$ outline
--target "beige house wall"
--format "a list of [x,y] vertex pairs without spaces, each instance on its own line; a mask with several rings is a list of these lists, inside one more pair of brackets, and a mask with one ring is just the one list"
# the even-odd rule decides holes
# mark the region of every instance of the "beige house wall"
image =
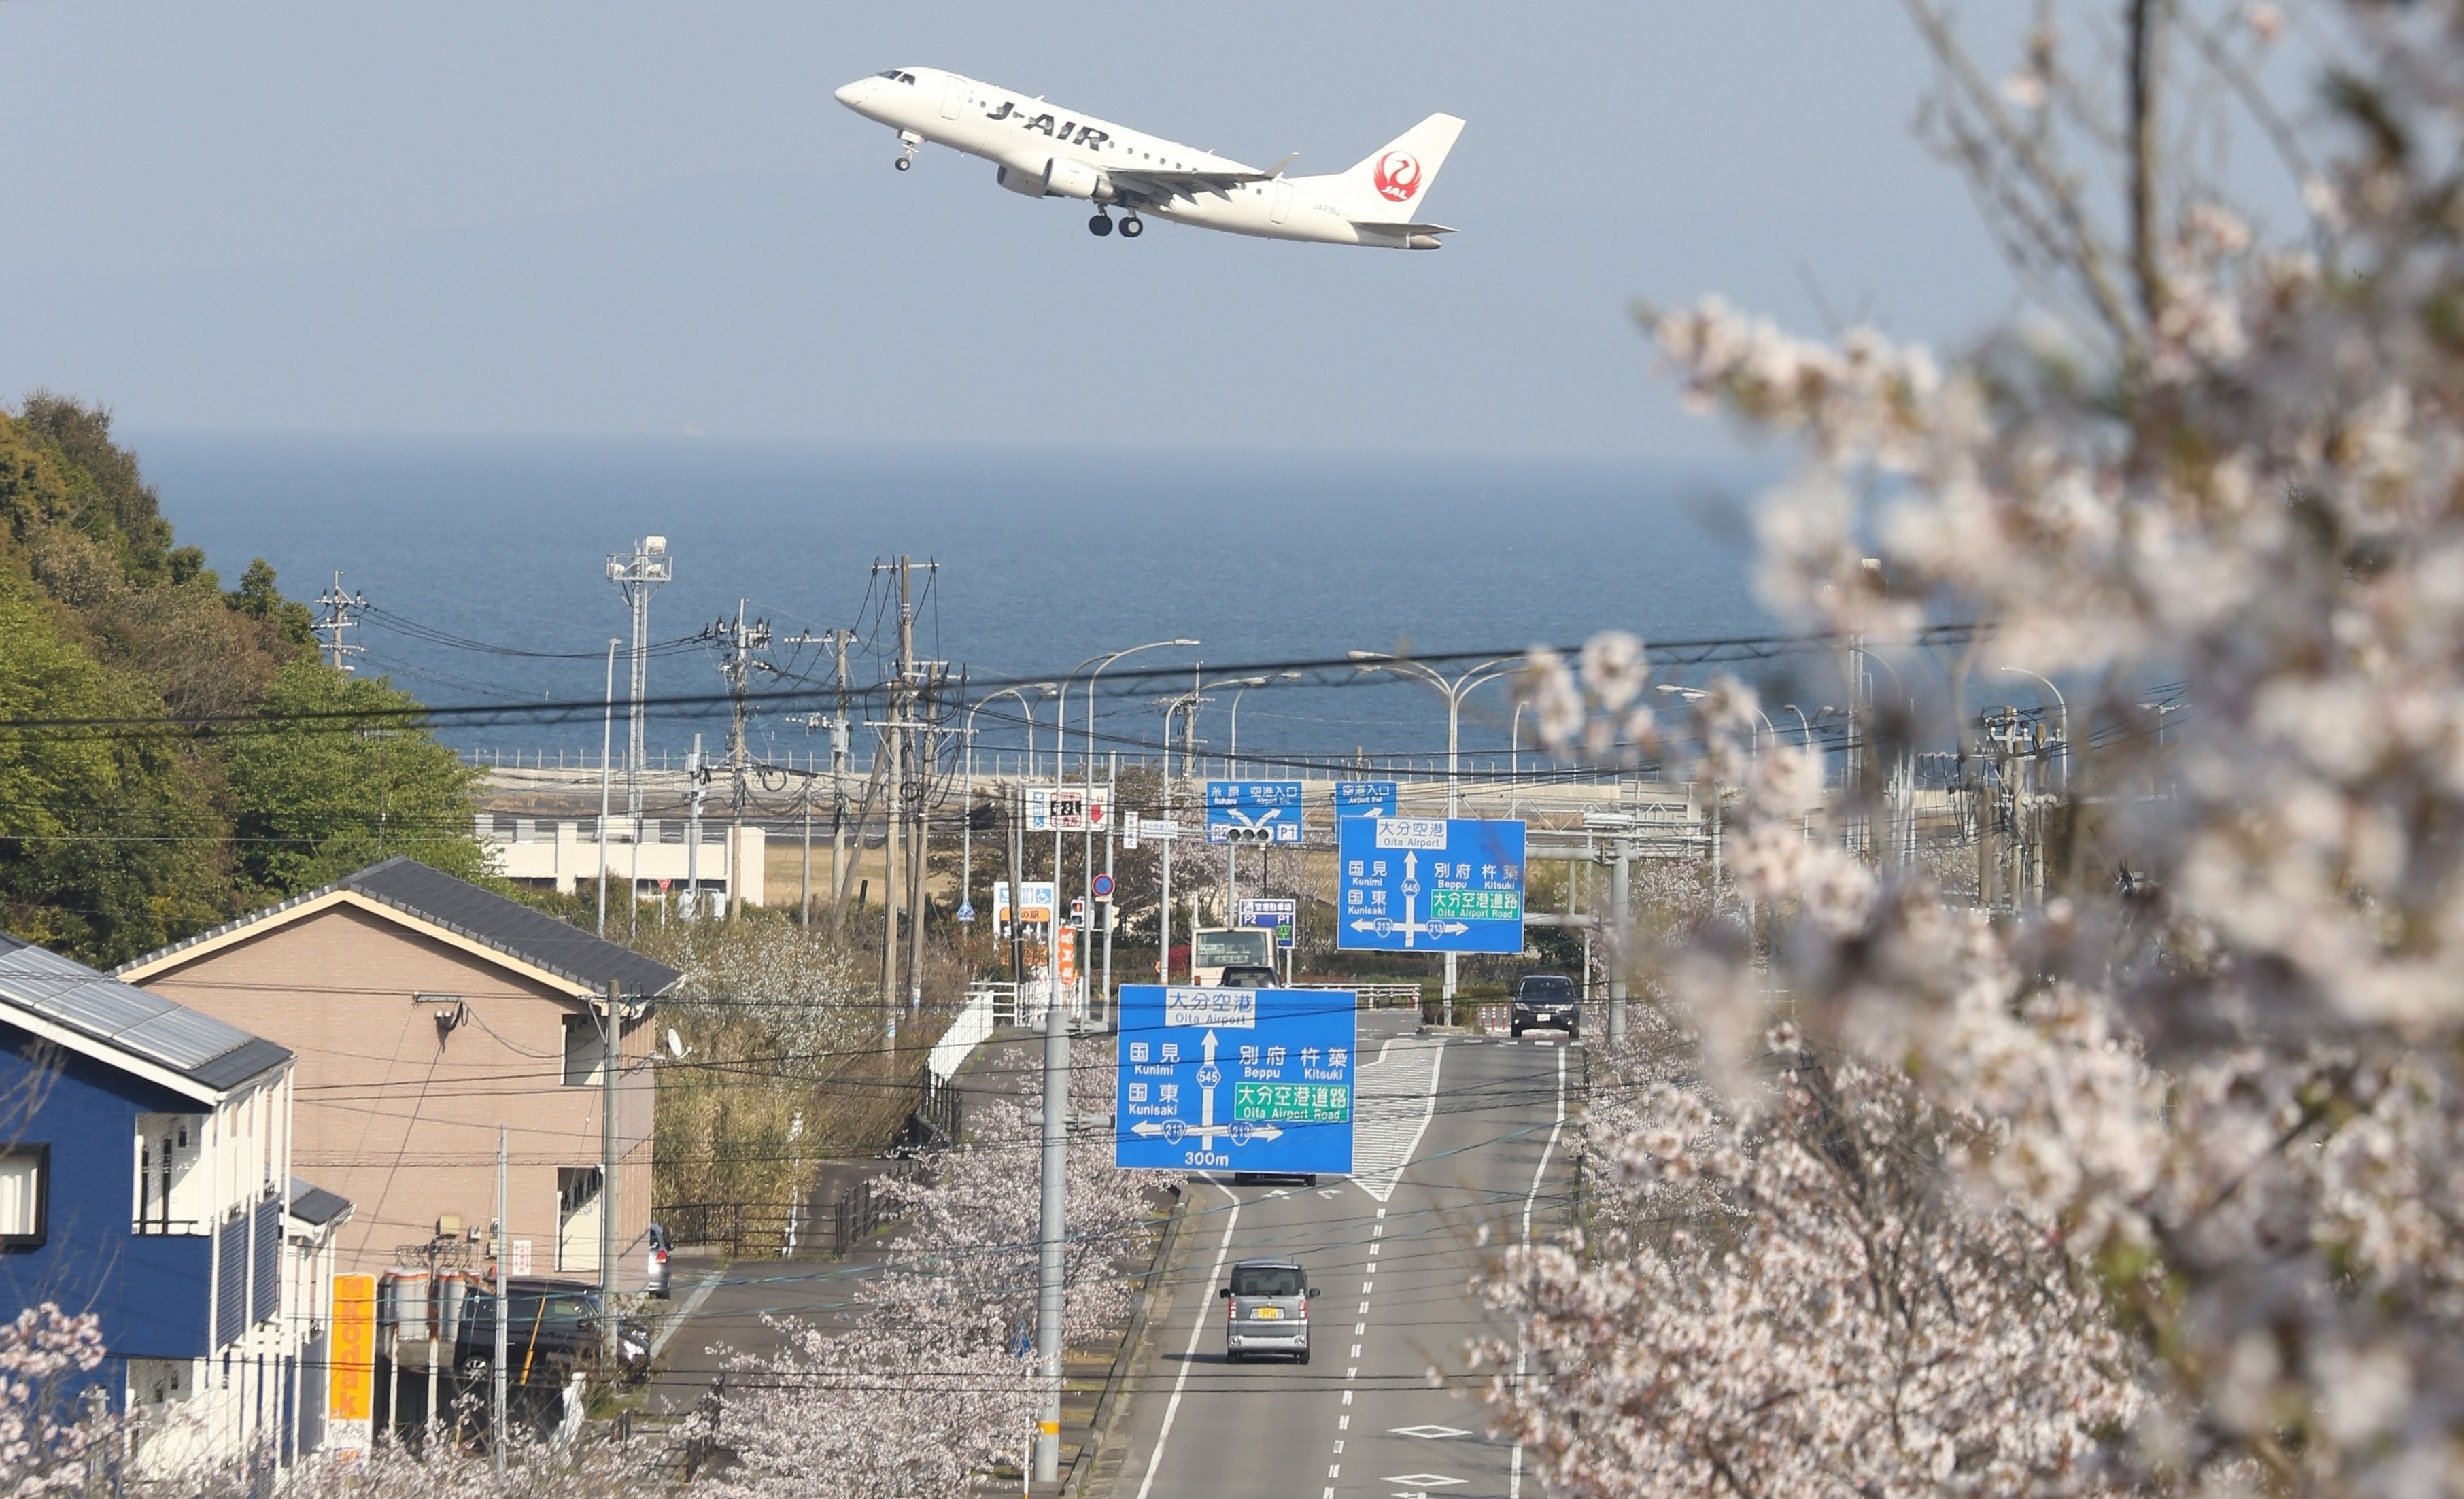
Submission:
[[[558,1273],[559,1167],[595,1167],[601,1158],[601,1088],[563,1084],[564,1017],[587,1014],[584,1001],[383,915],[340,904],[164,964],[135,980],[142,987],[276,1042],[296,1052],[293,1171],[355,1204],[339,1236],[337,1270],[380,1273],[397,1263],[397,1246],[429,1241],[443,1214],[459,1218],[473,1268],[487,1264],[486,1227],[495,1217],[498,1126],[508,1129],[509,1240],[530,1242],[532,1273]],[[622,1034],[617,1198],[620,1289],[640,1289],[650,1207],[653,1076],[649,1058],[654,1025],[637,1021]],[[440,1010],[457,1018],[450,1029],[437,1022]]]

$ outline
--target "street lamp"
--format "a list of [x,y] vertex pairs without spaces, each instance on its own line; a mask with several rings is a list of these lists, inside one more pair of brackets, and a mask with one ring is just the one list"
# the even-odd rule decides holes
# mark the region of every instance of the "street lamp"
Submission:
[[[1171,721],[1174,714],[1185,711],[1188,739],[1184,761],[1194,765],[1194,726],[1196,714],[1206,691],[1229,685],[1244,689],[1263,685],[1269,679],[1262,676],[1221,678],[1212,682],[1195,682],[1188,692],[1176,695],[1165,703],[1163,736],[1164,761],[1164,809],[1168,821],[1173,810],[1174,783],[1171,771]],[[1171,983],[1170,937],[1172,915],[1172,857],[1177,839],[1165,839],[1160,856],[1161,892],[1158,935],[1158,972],[1163,982]]]
[[2069,739],[2067,724],[2067,703],[2059,690],[2051,680],[2033,671],[2007,665],[2000,670],[2006,672],[2027,675],[2045,686],[2055,695],[2060,711],[2061,768],[2062,790],[2066,796],[2069,789]]
[[[1047,696],[1054,695],[1058,689],[1049,682],[1010,687],[989,694],[968,709],[963,735],[965,745],[965,803],[969,814],[962,819],[962,868],[961,907],[971,904],[972,877],[972,809],[975,785],[974,763],[974,720],[976,714],[991,702],[1003,697],[1016,697],[1025,712],[1026,754],[1030,766],[1032,761],[1033,702],[1027,694],[1031,687]],[[1013,892],[1013,913],[1023,908]],[[1023,773],[1022,783],[1028,778]]]
[[1275,678],[1259,676],[1242,679],[1234,696],[1230,711],[1230,726],[1228,757],[1234,763],[1234,775],[1237,780],[1238,739],[1238,711],[1242,695],[1249,689],[1266,685],[1270,679],[1300,680],[1304,674],[1296,671],[1289,671],[1279,673]]
[[[1200,642],[1188,637],[1141,644],[1104,655],[1089,674],[1085,734],[1086,751],[1084,763],[1088,805],[1093,802],[1094,708],[1097,681],[1102,672],[1117,661],[1134,653],[1156,649],[1197,647]],[[1091,824],[1082,823],[1082,898],[1091,920],[1095,908],[1091,885],[1092,871]],[[1108,851],[1111,846],[1110,816],[1108,811]],[[1111,998],[1108,992],[1105,1003],[1110,1005]]]
[[[1710,783],[1710,818],[1709,838],[1712,863],[1711,881],[1711,904],[1715,915],[1719,909],[1724,879],[1724,864],[1722,824],[1722,787],[1716,780]],[[1704,690],[1664,683],[1657,688],[1661,693],[1677,696],[1691,703],[1698,703],[1709,694]]]
[[[1346,652],[1360,672],[1390,671],[1428,684],[1446,698],[1448,734],[1448,819],[1459,815],[1459,714],[1462,701],[1475,689],[1522,668],[1524,656],[1491,658],[1468,668],[1450,681],[1431,667],[1389,653],[1355,650]],[[1458,956],[1450,950],[1445,956],[1442,994],[1446,1025],[1454,1024],[1453,1004],[1458,985]]]

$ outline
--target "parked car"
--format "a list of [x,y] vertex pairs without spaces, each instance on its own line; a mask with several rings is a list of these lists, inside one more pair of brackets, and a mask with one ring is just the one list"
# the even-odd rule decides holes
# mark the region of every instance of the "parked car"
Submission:
[[[508,1382],[515,1385],[561,1385],[574,1369],[596,1370],[601,1360],[600,1300],[597,1289],[582,1282],[516,1277],[507,1284]],[[464,1300],[452,1364],[467,1383],[486,1383],[493,1366],[495,1303],[493,1287],[473,1290]],[[649,1333],[642,1319],[620,1315],[617,1328],[620,1372],[627,1381],[648,1375]]]
[[670,1260],[673,1243],[662,1225],[651,1223],[648,1230],[649,1246],[646,1284],[646,1293],[654,1298],[665,1300],[671,1297],[671,1276]]
[[1521,978],[1510,1004],[1509,1026],[1512,1037],[1520,1038],[1528,1027],[1562,1028],[1570,1038],[1578,1035],[1579,1020],[1578,997],[1573,980],[1565,975],[1534,974]]
[[1309,1364],[1310,1350],[1309,1300],[1319,1295],[1317,1288],[1308,1286],[1304,1268],[1295,1261],[1260,1259],[1240,1262],[1232,1268],[1230,1281],[1219,1293],[1226,1304],[1226,1358],[1237,1364],[1257,1354],[1288,1354],[1298,1364]]

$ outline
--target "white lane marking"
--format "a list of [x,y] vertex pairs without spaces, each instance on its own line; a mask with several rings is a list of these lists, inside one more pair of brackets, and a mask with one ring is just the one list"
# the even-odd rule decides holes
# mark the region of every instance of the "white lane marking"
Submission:
[[1334,1443],[1332,1450],[1334,1455],[1341,1455],[1344,1449],[1344,1441],[1338,1440]]
[[1445,1043],[1442,1038],[1399,1037],[1385,1043],[1376,1061],[1355,1069],[1354,1100],[1354,1183],[1382,1204],[1391,1198],[1432,1118]]
[[1424,1423],[1416,1425],[1390,1429],[1392,1434],[1402,1435],[1419,1440],[1444,1440],[1470,1435],[1466,1429],[1433,1423]]
[[1355,1343],[1352,1347],[1349,1356],[1353,1358],[1356,1358],[1360,1356],[1360,1352],[1363,1345]]
[[[1180,1403],[1197,1348],[1208,1319],[1211,1298],[1199,1302],[1193,1315],[1193,1327],[1185,1349],[1183,1364],[1177,1375],[1146,1471],[1137,1492],[1137,1499],[1147,1499],[1153,1486]],[[1231,1201],[1218,1253],[1206,1285],[1209,1291],[1220,1282],[1242,1201],[1220,1183],[1211,1183]]]
[[1365,1333],[1365,1321],[1355,1323],[1354,1334],[1355,1336],[1362,1336]]
[[1350,1415],[1346,1415],[1340,1418],[1338,1430],[1348,1430],[1351,1419]]
[[[1521,1244],[1528,1250],[1534,1201],[1551,1156],[1561,1133],[1565,1115],[1565,1097],[1566,1051],[1560,1048],[1556,1053],[1554,1119],[1540,1160],[1536,1167],[1521,1216]],[[1510,1462],[1508,1499],[1520,1499],[1524,1446],[1519,1440],[1513,1446]],[[1512,1387],[1519,1394],[1525,1374],[1528,1355],[1522,1333],[1518,1328],[1518,1345]]]
[[653,1341],[649,1356],[654,1360],[660,1356],[668,1343],[696,1312],[723,1277],[723,1271],[714,1266],[678,1311],[671,1314]]

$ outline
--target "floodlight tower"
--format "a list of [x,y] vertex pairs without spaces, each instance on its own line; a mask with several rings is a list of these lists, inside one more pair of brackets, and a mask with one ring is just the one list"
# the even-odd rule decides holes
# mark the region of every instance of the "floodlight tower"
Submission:
[[643,708],[647,687],[648,611],[651,595],[672,577],[672,564],[665,536],[643,537],[631,553],[609,555],[605,573],[625,596],[630,611],[631,644],[629,662],[628,736],[627,786],[628,815],[638,824],[642,810],[641,774],[645,764]]

